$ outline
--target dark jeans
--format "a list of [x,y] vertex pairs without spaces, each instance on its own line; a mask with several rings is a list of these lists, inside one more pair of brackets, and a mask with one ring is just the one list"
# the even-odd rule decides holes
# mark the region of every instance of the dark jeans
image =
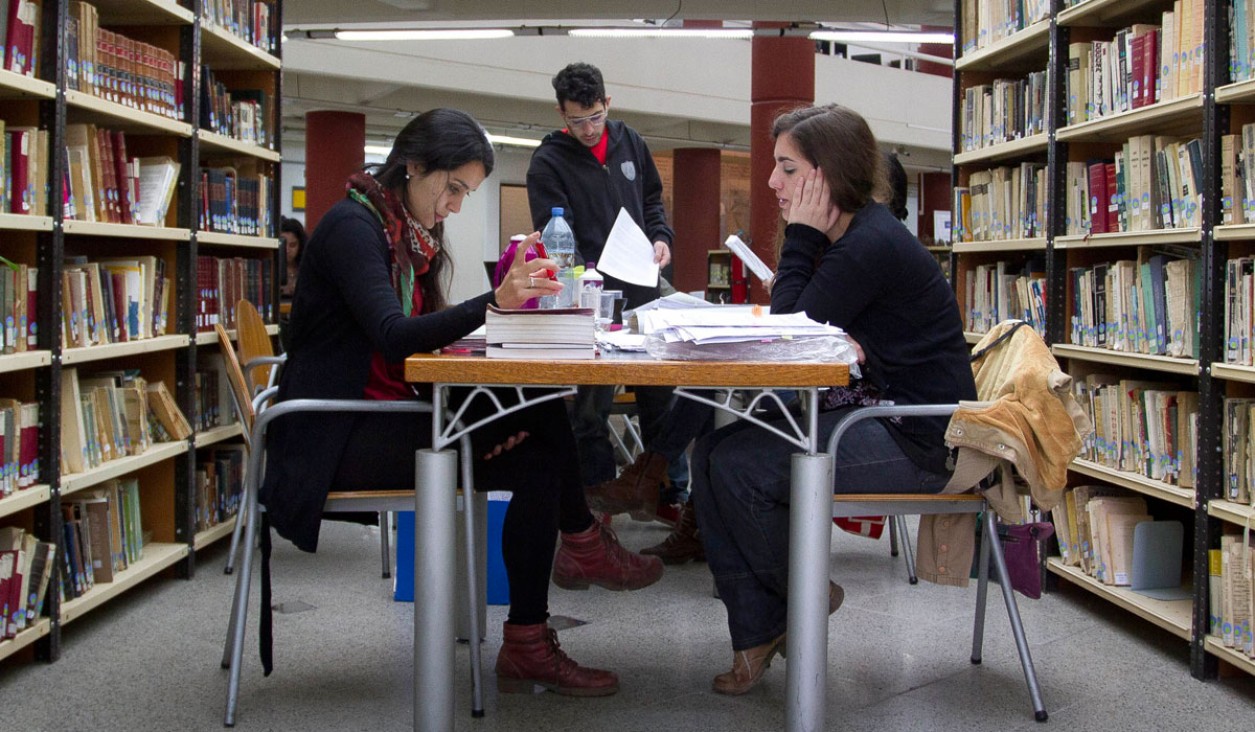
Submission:
[[[692,495],[707,559],[720,595],[727,609],[729,628],[734,650],[745,650],[773,640],[786,631],[789,511],[792,455],[799,449],[777,436],[741,420],[699,439],[691,457]],[[938,493],[950,477],[931,473],[916,466],[904,454],[880,420],[866,420],[855,425],[843,437],[835,463],[835,490],[841,492]],[[821,443],[823,447],[836,424],[849,408],[822,413],[819,418]]]
[[[572,408],[571,421],[578,448],[580,474],[585,486],[594,486],[616,477],[616,467],[607,421],[613,401],[614,386],[583,386],[578,389]],[[672,398],[673,388],[668,386],[640,386],[634,388],[643,441],[647,447],[654,441],[666,415]]]
[[[548,618],[547,598],[558,531],[580,532],[593,524],[574,460],[566,457],[574,454],[575,445],[562,401],[548,401],[494,422],[473,439],[475,490],[512,491],[502,530],[502,552],[510,589],[509,623],[527,625],[541,623]],[[358,420],[340,462],[334,485],[336,490],[414,489],[416,448],[431,446],[431,420],[410,415],[374,415]],[[487,461],[481,457],[507,436],[522,430],[530,434],[521,444]]]

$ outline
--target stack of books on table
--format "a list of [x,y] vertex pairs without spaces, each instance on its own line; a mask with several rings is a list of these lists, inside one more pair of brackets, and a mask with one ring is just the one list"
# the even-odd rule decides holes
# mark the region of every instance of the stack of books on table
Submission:
[[523,359],[592,359],[596,356],[594,318],[594,310],[589,308],[535,309],[501,309],[489,305],[486,316],[486,355],[490,358]]

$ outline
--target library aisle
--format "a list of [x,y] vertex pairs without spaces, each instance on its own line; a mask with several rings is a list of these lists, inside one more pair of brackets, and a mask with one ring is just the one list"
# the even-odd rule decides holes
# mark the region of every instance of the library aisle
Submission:
[[[968,663],[974,590],[907,584],[902,560],[889,558],[887,540],[873,541],[836,532],[831,576],[846,587],[846,602],[830,621],[829,725],[832,730],[952,730],[964,732],[1027,730],[1220,730],[1248,728],[1255,690],[1245,673],[1204,684],[1189,677],[1188,648],[1175,636],[1112,606],[1068,582],[1039,601],[1019,600],[1050,717],[1047,728],[1034,722],[999,594],[990,594],[984,665]],[[761,685],[743,698],[720,697],[710,691],[710,679],[731,663],[723,605],[711,596],[711,579],[705,563],[670,568],[659,584],[636,593],[551,591],[554,624],[576,618],[588,624],[560,630],[561,643],[581,662],[614,669],[621,675],[621,693],[603,699],[573,699],[550,694],[498,696],[492,671],[506,608],[490,606],[484,654],[486,717],[470,719],[468,651],[458,648],[456,730],[781,730],[787,660],[777,659]],[[237,730],[405,730],[411,728],[411,608],[390,600],[391,582],[379,577],[377,528],[325,522],[318,555],[303,554],[281,540],[275,546],[275,672],[265,679],[256,654],[256,614],[250,620]],[[221,730],[227,672],[219,667],[232,579],[222,574],[225,546],[205,550],[193,580],[155,580],[150,591],[125,595],[66,629],[58,663],[8,664],[0,669],[5,730]],[[667,529],[619,519],[615,523],[624,545],[637,548],[658,542]]]

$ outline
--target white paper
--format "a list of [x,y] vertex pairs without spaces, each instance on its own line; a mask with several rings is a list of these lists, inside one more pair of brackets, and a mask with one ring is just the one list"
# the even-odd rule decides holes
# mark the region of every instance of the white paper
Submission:
[[659,267],[654,261],[654,246],[625,209],[621,208],[596,265],[597,270],[628,283],[649,287],[658,285]]
[[728,237],[724,245],[746,264],[755,275],[763,282],[769,281],[774,275],[770,268],[754,253],[746,243],[734,234]]

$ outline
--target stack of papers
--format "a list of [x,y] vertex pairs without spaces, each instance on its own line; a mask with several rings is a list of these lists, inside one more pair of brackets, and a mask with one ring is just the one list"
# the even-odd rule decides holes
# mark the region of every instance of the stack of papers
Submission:
[[589,308],[541,309],[502,309],[489,305],[485,321],[486,355],[490,358],[525,359],[541,358],[552,359],[592,359],[596,356],[593,310]]
[[636,313],[641,333],[658,338],[667,343],[683,342],[697,344],[729,343],[828,336],[842,336],[843,332],[840,328],[813,321],[803,313],[773,314],[754,306],[740,307],[695,308],[679,310],[661,309]]

